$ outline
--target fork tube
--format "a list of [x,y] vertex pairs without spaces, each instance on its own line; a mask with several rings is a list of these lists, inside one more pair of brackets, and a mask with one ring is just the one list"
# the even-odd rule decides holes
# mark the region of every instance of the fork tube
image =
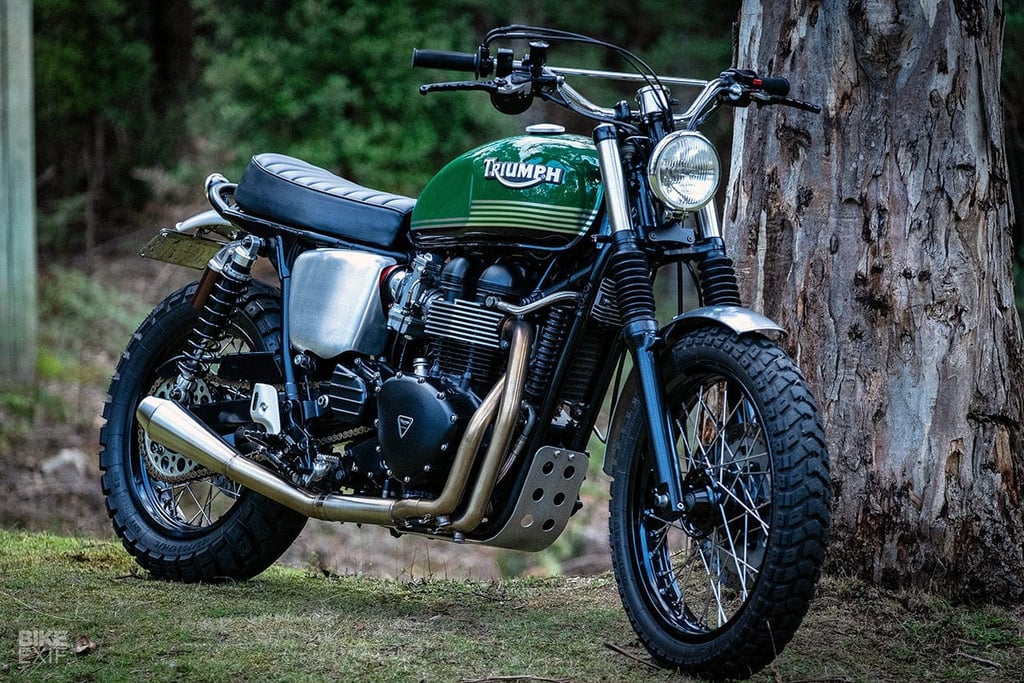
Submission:
[[721,238],[721,231],[716,208],[713,201],[700,209],[696,214],[698,227],[701,237],[706,239],[711,238]]
[[640,392],[647,423],[650,447],[654,455],[656,472],[664,487],[660,501],[670,516],[683,511],[680,469],[675,446],[671,417],[666,407],[663,382],[657,361],[658,325],[655,316],[655,303],[649,265],[640,247],[631,221],[625,182],[615,126],[604,124],[596,128],[594,134],[604,186],[614,252],[611,263],[611,273],[616,285],[625,341],[631,352],[640,383]]
[[626,184],[617,137],[617,131],[612,124],[602,124],[594,130],[595,144],[598,152],[600,169],[605,190],[605,198],[609,223],[614,234],[631,231],[630,211],[627,197]]

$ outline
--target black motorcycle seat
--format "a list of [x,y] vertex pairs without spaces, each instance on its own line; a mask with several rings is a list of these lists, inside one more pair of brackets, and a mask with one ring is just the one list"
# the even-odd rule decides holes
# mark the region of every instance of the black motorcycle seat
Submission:
[[364,187],[301,160],[281,154],[261,153],[252,158],[235,190],[235,201],[244,212],[282,224],[300,227],[331,236],[386,248],[394,246],[398,237],[408,226],[415,199]]

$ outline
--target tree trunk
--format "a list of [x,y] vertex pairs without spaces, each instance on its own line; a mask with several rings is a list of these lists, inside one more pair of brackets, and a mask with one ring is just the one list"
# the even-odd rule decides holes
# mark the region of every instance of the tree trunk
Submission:
[[787,342],[815,389],[828,434],[836,494],[830,566],[886,585],[928,587],[959,594],[1024,598],[1024,464],[1021,425],[1022,336],[1012,292],[1010,206],[998,89],[1003,17],[1002,0],[897,0],[790,0],[787,4],[744,0],[740,26],[740,66],[791,77],[794,97],[822,103],[822,116],[781,108],[737,112],[730,197],[725,213],[747,301],[778,321],[793,334]]
[[0,0],[0,294],[0,383],[30,384],[35,378],[36,349],[35,209],[34,194],[32,55],[32,3],[27,0]]

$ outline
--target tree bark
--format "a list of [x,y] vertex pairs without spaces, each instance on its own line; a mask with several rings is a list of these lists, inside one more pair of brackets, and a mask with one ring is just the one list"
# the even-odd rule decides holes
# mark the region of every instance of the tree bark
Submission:
[[739,65],[791,78],[794,96],[823,104],[821,117],[784,108],[738,110],[729,198],[725,216],[747,301],[792,331],[788,344],[816,390],[829,441],[836,497],[830,567],[890,586],[923,586],[961,595],[1024,598],[1024,462],[1021,437],[1024,346],[1013,295],[1011,217],[999,93],[1003,9],[1001,0],[790,0],[781,4],[744,0],[740,21]]
[[27,0],[0,0],[0,293],[0,383],[28,384],[35,380],[36,344],[35,196],[34,192],[32,54],[32,3]]

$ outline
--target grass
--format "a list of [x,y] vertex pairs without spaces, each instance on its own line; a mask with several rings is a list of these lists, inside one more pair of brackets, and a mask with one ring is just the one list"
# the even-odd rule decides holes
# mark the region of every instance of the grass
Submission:
[[[391,580],[275,567],[250,582],[228,585],[184,585],[153,581],[139,571],[119,544],[108,541],[0,531],[0,680],[28,681],[315,680],[392,681],[686,681],[686,677],[653,669],[627,623],[611,576],[507,580],[491,583],[421,579]],[[800,631],[770,669],[756,676],[756,681],[1024,681],[1024,607],[964,606],[924,593],[891,593],[853,580],[826,578]],[[144,312],[142,303],[75,273],[52,273],[42,291],[41,388],[29,391],[0,390],[0,456],[7,440],[22,443],[35,425],[62,420],[94,437],[93,421],[119,350]],[[557,571],[584,546],[583,526],[577,518],[554,547],[542,554],[504,553],[502,567],[510,574],[541,568]],[[19,661],[19,635],[34,630],[68,636],[68,644],[36,661]],[[585,484],[585,516],[606,506],[607,486],[596,477],[603,450],[593,443],[591,476]],[[83,654],[72,654],[81,638]]]
[[[0,678],[17,681],[326,680],[381,681],[679,681],[687,678],[652,668],[625,620],[611,576],[520,579],[489,583],[433,580],[398,581],[356,576],[326,576],[317,572],[275,567],[250,582],[222,585],[184,585],[155,581],[140,572],[115,542],[0,531]],[[1024,679],[1024,616],[1021,609],[958,606],[926,594],[893,594],[852,581],[827,579],[800,632],[771,668],[754,679],[761,681],[1019,681]],[[31,629],[67,634],[68,645],[55,660],[19,662],[19,634]],[[85,652],[72,653],[80,641]]]

